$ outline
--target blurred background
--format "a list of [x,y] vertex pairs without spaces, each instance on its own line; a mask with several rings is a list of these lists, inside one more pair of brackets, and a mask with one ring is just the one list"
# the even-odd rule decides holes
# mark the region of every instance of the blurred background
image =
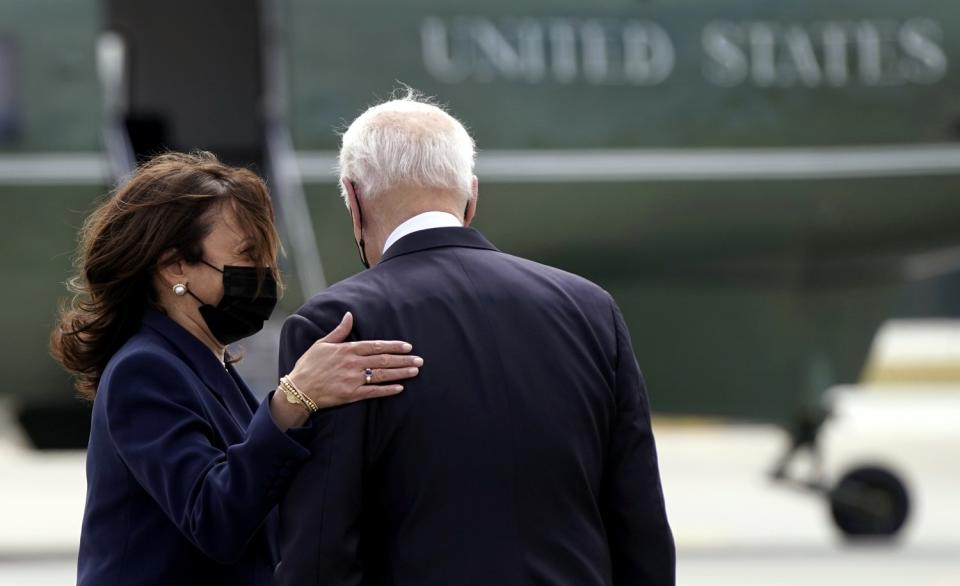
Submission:
[[289,290],[272,324],[243,345],[243,374],[263,394],[274,385],[278,324],[309,295],[361,268],[333,168],[340,128],[403,83],[435,96],[468,126],[479,145],[480,211],[476,225],[501,249],[584,275],[608,289],[623,307],[650,390],[668,510],[678,540],[680,584],[960,584],[960,232],[960,4],[944,0],[445,0],[163,0],[0,0],[0,261],[3,265],[0,417],[0,584],[68,584],[73,581],[85,489],[84,460],[90,406],[75,398],[70,379],[47,355],[46,341],[70,271],[77,232],[90,208],[145,156],[164,150],[208,149],[269,179],[282,225]]

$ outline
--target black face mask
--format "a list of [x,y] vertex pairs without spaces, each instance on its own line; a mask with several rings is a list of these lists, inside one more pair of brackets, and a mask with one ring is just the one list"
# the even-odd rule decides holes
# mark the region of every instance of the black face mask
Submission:
[[369,269],[370,265],[365,252],[365,242],[363,236],[363,218],[362,209],[360,205],[359,197],[357,193],[356,184],[351,182],[353,189],[356,202],[360,225],[360,238],[358,242],[356,242],[360,257],[361,262],[365,269]]
[[222,270],[201,259],[204,264],[223,274],[224,296],[216,306],[208,305],[191,292],[189,293],[201,304],[199,311],[210,331],[217,340],[225,346],[259,332],[263,327],[264,323],[271,315],[278,301],[276,281],[269,272],[265,274],[262,283],[258,282],[257,267],[224,266]]

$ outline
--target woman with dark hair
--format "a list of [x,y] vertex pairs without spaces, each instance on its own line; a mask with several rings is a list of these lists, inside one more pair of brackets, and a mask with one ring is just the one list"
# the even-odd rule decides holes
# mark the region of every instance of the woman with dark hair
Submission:
[[417,375],[422,359],[409,355],[411,345],[397,341],[344,342],[353,324],[350,313],[331,334],[317,342],[280,381],[278,388],[259,404],[237,373],[227,346],[260,330],[276,304],[282,283],[276,267],[280,246],[268,190],[251,171],[225,166],[207,152],[169,153],[150,160],[94,210],[82,228],[77,275],[70,283],[74,301],[63,308],[50,342],[53,356],[75,375],[79,392],[94,403],[87,461],[87,497],[81,534],[77,584],[231,584],[268,585],[278,560],[274,538],[277,523],[276,506],[297,466],[308,457],[309,415],[319,409],[402,391],[397,381]]

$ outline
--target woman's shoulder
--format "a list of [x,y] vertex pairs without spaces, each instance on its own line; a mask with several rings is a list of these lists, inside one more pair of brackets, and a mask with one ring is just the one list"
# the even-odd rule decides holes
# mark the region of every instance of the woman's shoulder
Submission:
[[130,338],[109,360],[103,372],[98,390],[97,397],[109,395],[112,387],[125,386],[135,381],[140,386],[152,380],[159,382],[188,377],[190,370],[182,358],[162,337],[153,334],[148,330],[141,330]]

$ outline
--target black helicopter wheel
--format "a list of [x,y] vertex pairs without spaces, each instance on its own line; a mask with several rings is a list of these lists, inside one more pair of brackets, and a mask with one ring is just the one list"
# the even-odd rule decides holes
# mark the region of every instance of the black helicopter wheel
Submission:
[[833,520],[846,538],[853,540],[889,538],[897,534],[903,526],[909,514],[910,504],[907,488],[897,476],[887,469],[874,466],[854,468],[842,477],[828,494]]

